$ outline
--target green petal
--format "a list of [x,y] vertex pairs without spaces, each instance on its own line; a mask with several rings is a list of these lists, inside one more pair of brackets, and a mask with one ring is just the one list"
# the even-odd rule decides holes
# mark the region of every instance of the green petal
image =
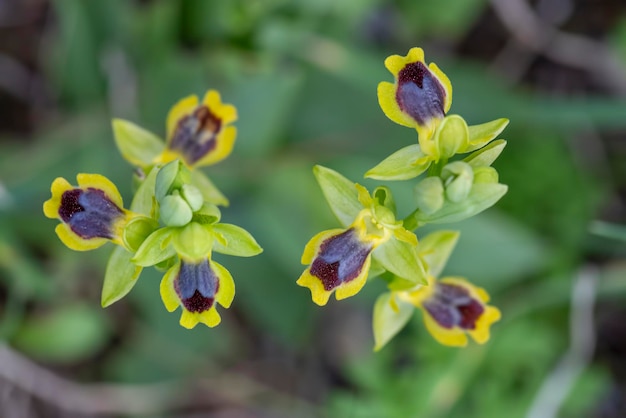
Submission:
[[236,225],[219,223],[212,226],[213,232],[221,236],[222,239],[214,241],[214,251],[225,254],[243,257],[247,257],[254,256],[261,253],[263,250],[249,232],[242,228]]
[[414,178],[426,171],[432,162],[421,150],[419,144],[413,144],[397,151],[385,159],[377,165],[365,173],[365,177],[380,180],[394,181],[395,180],[406,180]]
[[506,118],[502,118],[478,125],[469,126],[469,145],[461,152],[470,152],[481,148],[497,137],[506,127],[510,121]]
[[134,263],[142,267],[151,266],[161,262],[175,255],[176,254],[175,250],[171,244],[175,230],[172,228],[166,227],[157,230],[148,237],[139,248],[132,259]]
[[101,300],[102,307],[107,307],[127,295],[136,283],[138,277],[142,270],[142,267],[135,265],[131,260],[134,255],[122,247],[117,246],[113,251],[107,264],[102,291]]
[[133,165],[145,167],[151,165],[154,159],[161,153],[165,146],[162,140],[155,135],[133,123],[122,119],[113,119],[112,124],[115,141],[119,151],[124,158]]
[[505,140],[501,139],[491,143],[466,157],[463,161],[467,163],[474,168],[489,166],[496,160],[503,150],[507,143]]
[[387,292],[378,297],[375,304],[373,314],[373,330],[375,345],[374,350],[378,351],[386,345],[408,322],[411,318],[414,311],[414,306],[406,302],[397,299],[391,292]]
[[314,174],[331,209],[340,222],[345,227],[351,225],[354,220],[363,208],[358,199],[358,193],[354,183],[347,179],[337,172],[331,169],[318,165],[314,167]]
[[385,207],[391,211],[395,216],[397,212],[395,200],[391,191],[388,187],[384,186],[379,186],[373,191],[372,195],[375,200],[381,205]]
[[469,143],[469,136],[467,123],[465,121],[460,115],[450,115],[445,118],[437,130],[435,140],[440,157],[447,159],[466,149]]
[[434,277],[439,277],[446,264],[448,259],[458,240],[460,232],[456,231],[449,231],[443,230],[434,232],[421,239],[417,249],[419,254],[425,262],[428,267],[429,274]]
[[402,278],[410,281],[416,284],[427,284],[425,267],[423,262],[417,255],[416,247],[403,241],[399,241],[394,237],[377,247],[372,254],[375,260],[377,260],[385,269]]
[[507,192],[508,188],[506,185],[489,183],[475,183],[472,188],[470,193],[465,200],[456,203],[446,202],[442,208],[436,212],[429,215],[422,212],[415,213],[415,218],[420,224],[429,223],[439,223],[456,222],[475,215],[492,206]]
[[225,207],[229,205],[229,201],[214,184],[205,174],[198,170],[193,170],[191,174],[192,180],[193,185],[199,188],[205,201],[219,206],[225,206]]

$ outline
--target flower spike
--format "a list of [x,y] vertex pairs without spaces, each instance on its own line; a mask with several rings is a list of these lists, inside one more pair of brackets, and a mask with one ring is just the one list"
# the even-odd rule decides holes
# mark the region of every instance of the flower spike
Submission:
[[426,327],[431,334],[439,343],[450,346],[467,346],[467,333],[479,344],[487,342],[490,336],[490,326],[501,318],[501,312],[495,307],[488,305],[489,297],[484,289],[474,286],[465,279],[454,277],[448,277],[437,281],[431,277],[430,284],[413,291],[399,293],[400,298],[414,305],[422,310]]
[[167,310],[172,312],[181,306],[183,310],[180,321],[180,325],[189,329],[193,328],[200,322],[210,327],[215,327],[221,322],[221,318],[216,308],[216,302],[228,309],[234,299],[235,287],[233,279],[227,269],[212,260],[208,256],[200,261],[181,260],[166,273],[161,282],[160,291],[163,302]]
[[229,125],[237,119],[237,109],[232,105],[222,103],[219,93],[214,90],[209,90],[204,97],[202,102],[198,104],[198,97],[194,95],[182,99],[170,110],[167,120],[167,135],[166,148],[156,161],[160,163],[166,163],[181,158],[189,168],[215,164],[228,156],[232,151],[236,135],[236,128]]
[[406,56],[392,55],[385,60],[385,66],[395,77],[395,83],[381,82],[378,86],[378,98],[380,106],[387,117],[393,121],[404,126],[416,128],[420,136],[428,138],[432,135],[438,124],[450,109],[452,98],[452,86],[447,76],[433,63],[427,66],[424,60],[424,51],[420,48],[412,48]]
[[54,180],[51,187],[52,197],[44,203],[43,210],[46,217],[53,219],[58,219],[62,222],[55,229],[60,240],[71,249],[79,251],[91,250],[104,245],[107,241],[111,241],[118,245],[125,246],[123,234],[124,228],[132,218],[139,216],[123,208],[122,198],[114,184],[105,177],[97,174],[83,174],[77,174],[78,187],[73,186],[66,180],[60,177]]

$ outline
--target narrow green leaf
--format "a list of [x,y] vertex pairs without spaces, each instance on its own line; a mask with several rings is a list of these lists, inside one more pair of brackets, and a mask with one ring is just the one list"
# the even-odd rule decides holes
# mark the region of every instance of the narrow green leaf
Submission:
[[414,144],[403,148],[390,155],[377,165],[366,172],[364,177],[380,180],[394,181],[395,180],[406,180],[414,178],[426,171],[432,162],[421,150],[419,144]]
[[373,331],[375,344],[374,351],[378,351],[384,347],[408,322],[411,318],[414,311],[414,306],[406,302],[398,300],[391,292],[387,292],[382,294],[378,297],[374,306],[373,317]]
[[331,209],[342,225],[346,227],[352,223],[358,214],[363,208],[358,199],[358,193],[355,184],[334,170],[318,165],[314,167],[314,174]]
[[123,157],[134,166],[147,166],[151,165],[155,158],[161,153],[164,148],[164,142],[155,135],[150,132],[131,122],[121,119],[113,119],[112,124],[115,141],[120,152]]
[[250,257],[261,253],[263,250],[250,233],[244,229],[236,225],[219,223],[212,226],[213,232],[220,235],[224,240],[226,244],[222,244],[219,239],[214,241],[214,251],[225,254],[243,257]]
[[116,246],[111,255],[107,264],[102,291],[101,300],[102,307],[107,307],[119,300],[129,293],[136,283],[138,278],[143,268],[135,264],[131,260],[134,255],[122,247]]

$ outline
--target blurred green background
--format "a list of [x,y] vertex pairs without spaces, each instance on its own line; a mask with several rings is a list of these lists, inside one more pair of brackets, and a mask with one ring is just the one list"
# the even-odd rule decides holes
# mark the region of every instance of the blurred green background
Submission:
[[[299,0],[171,1],[163,0],[7,0],[0,3],[0,340],[0,417],[84,417],[101,416],[402,418],[407,417],[626,417],[626,231],[617,225],[626,223],[626,9],[623,0],[431,0]],[[494,208],[457,226],[463,233],[446,271],[485,287],[504,314],[487,345],[458,349],[439,346],[424,330],[419,313],[383,351],[372,354],[371,309],[384,284],[374,281],[355,297],[320,309],[311,302],[308,290],[296,286],[302,248],[314,233],[337,226],[310,171],[314,164],[324,164],[359,182],[363,173],[392,152],[415,141],[416,134],[387,120],[377,104],[376,83],[393,78],[382,65],[386,55],[406,53],[413,45],[425,48],[427,62],[435,61],[454,83],[453,113],[462,114],[471,125],[506,116],[512,120],[503,137],[510,142],[495,165],[510,191]],[[218,328],[186,330],[178,325],[179,313],[168,314],[159,298],[160,273],[147,269],[129,296],[104,311],[100,306],[100,289],[110,246],[88,253],[74,253],[61,244],[41,209],[53,179],[59,175],[73,181],[77,172],[101,173],[113,180],[130,203],[132,170],[114,149],[110,118],[127,118],[163,136],[169,106],[188,94],[201,94],[214,87],[239,110],[239,135],[232,156],[205,171],[232,201],[222,219],[250,230],[266,251],[252,260],[215,256],[234,274],[237,297]],[[403,216],[412,208],[412,182],[392,184]]]

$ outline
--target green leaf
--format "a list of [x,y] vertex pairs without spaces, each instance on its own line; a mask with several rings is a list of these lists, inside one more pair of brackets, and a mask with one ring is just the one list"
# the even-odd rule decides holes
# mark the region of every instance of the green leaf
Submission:
[[171,257],[177,253],[171,244],[173,235],[175,228],[164,227],[157,230],[148,237],[139,248],[131,261],[140,266],[145,267],[154,265]]
[[354,183],[347,179],[337,172],[331,169],[318,165],[313,168],[314,174],[331,209],[342,225],[346,227],[352,223],[358,214],[363,208],[358,199],[358,193]]
[[379,246],[373,251],[373,257],[388,271],[402,278],[410,281],[416,284],[427,284],[425,267],[416,250],[416,247],[403,241],[400,241],[392,237],[390,240]]
[[495,141],[473,153],[466,157],[463,161],[467,163],[474,168],[490,166],[498,157],[500,155],[507,143],[505,140],[501,139]]
[[193,170],[191,174],[192,180],[193,185],[199,188],[205,201],[219,206],[225,206],[225,207],[229,205],[229,201],[214,184],[205,174],[198,170]]
[[214,241],[214,251],[225,254],[243,257],[250,257],[261,253],[263,250],[249,232],[239,226],[230,224],[219,223],[212,226],[213,232],[220,235],[226,243],[222,244],[219,239]]
[[101,300],[102,307],[109,306],[127,295],[136,283],[137,279],[143,269],[131,261],[133,254],[122,247],[116,246],[111,255],[107,264],[102,291]]
[[390,155],[377,165],[366,172],[364,177],[373,179],[390,181],[397,180],[406,180],[414,178],[426,171],[432,162],[421,150],[419,144],[414,144],[403,148]]
[[151,165],[156,157],[161,153],[164,148],[164,142],[155,135],[150,132],[131,122],[121,119],[113,119],[112,124],[115,142],[122,156],[133,165],[143,167]]
[[373,330],[375,345],[374,350],[379,351],[406,325],[411,318],[414,311],[414,306],[406,302],[399,300],[390,291],[382,294],[378,297],[374,306],[373,317]]
[[432,233],[421,239],[417,248],[419,256],[425,261],[429,274],[435,277],[439,277],[446,263],[458,240],[460,233],[457,231],[452,231],[440,230]]
[[474,151],[482,147],[494,139],[505,129],[509,122],[505,117],[482,124],[478,125],[469,126],[469,145],[461,152],[469,152]]
[[447,201],[441,209],[434,213],[428,214],[418,211],[414,215],[416,220],[420,223],[436,223],[457,222],[475,215],[494,205],[507,191],[508,187],[502,184],[486,183],[475,183],[467,198],[460,202],[455,203]]

